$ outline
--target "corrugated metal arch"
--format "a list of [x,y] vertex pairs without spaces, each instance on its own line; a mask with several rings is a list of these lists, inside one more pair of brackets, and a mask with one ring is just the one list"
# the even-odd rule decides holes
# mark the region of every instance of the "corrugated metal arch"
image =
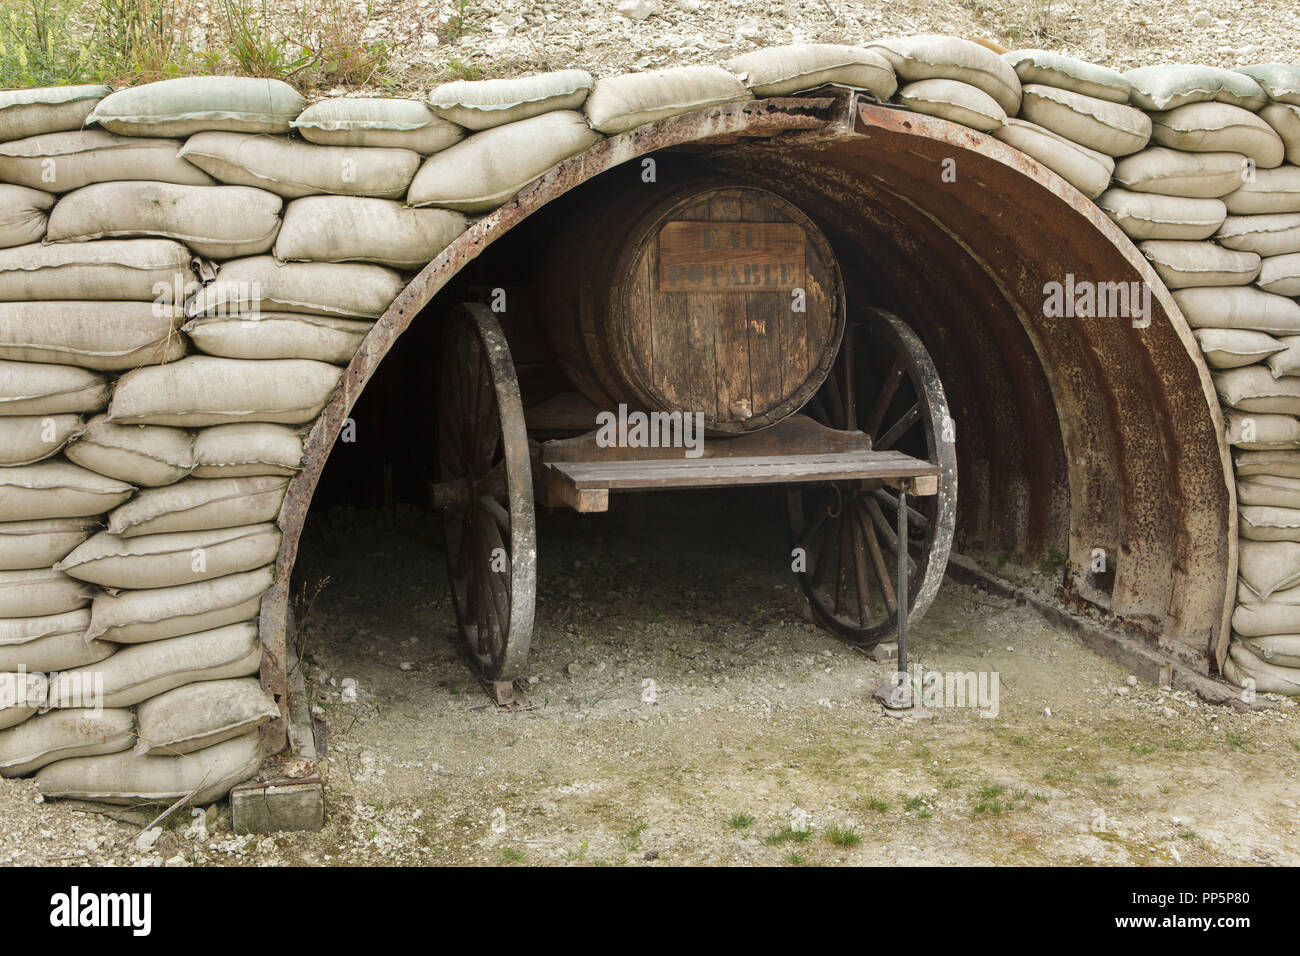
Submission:
[[[460,269],[536,210],[602,172],[664,148],[707,150],[710,167],[775,189],[797,202],[831,233],[856,294],[905,315],[920,332],[944,376],[956,421],[962,470],[961,535],[970,548],[997,551],[1006,546],[1028,565],[1052,547],[1067,553],[1063,594],[1104,610],[1115,623],[1196,671],[1208,673],[1225,645],[1236,580],[1236,501],[1222,419],[1207,368],[1176,304],[1141,254],[1095,205],[1047,168],[994,138],[945,121],[839,94],[732,104],[673,118],[601,142],[557,167],[470,228],[411,281],[376,324],[347,368],[341,386],[307,435],[304,469],[292,480],[278,521],[284,534],[273,587],[262,603],[263,683],[284,699],[289,582],[312,495],[346,418],[379,363],[418,314]],[[1149,283],[1153,313],[1143,329],[1121,319],[1056,319],[1043,315],[1043,286],[1071,272],[1080,280]],[[1100,578],[1089,570],[1095,548],[1104,549],[1114,574]]]

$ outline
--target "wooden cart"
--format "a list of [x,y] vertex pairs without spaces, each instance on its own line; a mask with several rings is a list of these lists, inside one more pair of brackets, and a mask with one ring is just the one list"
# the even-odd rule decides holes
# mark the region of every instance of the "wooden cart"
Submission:
[[[513,682],[524,674],[534,619],[537,551],[535,503],[587,512],[607,511],[611,493],[764,484],[784,485],[793,570],[818,622],[866,648],[897,632],[904,654],[908,619],[916,620],[932,602],[945,570],[954,529],[957,476],[952,424],[937,371],[915,332],[890,312],[849,304],[830,243],[804,214],[771,192],[705,180],[640,193],[597,194],[552,241],[539,286],[540,322],[572,387],[525,409],[511,348],[496,314],[484,303],[457,307],[445,327],[440,388],[439,481],[431,486],[432,503],[442,510],[457,632],[473,671],[501,704],[513,699]],[[667,424],[691,415],[707,429],[698,451],[610,439],[613,416],[638,411]]]

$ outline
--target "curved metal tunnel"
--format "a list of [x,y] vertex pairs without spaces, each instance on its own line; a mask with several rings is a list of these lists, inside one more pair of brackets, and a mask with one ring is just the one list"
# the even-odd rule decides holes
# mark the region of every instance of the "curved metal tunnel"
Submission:
[[[284,532],[275,585],[262,605],[263,681],[273,690],[286,687],[285,637],[289,581],[312,493],[344,421],[366,383],[402,331],[464,265],[540,207],[600,173],[660,149],[703,151],[709,168],[781,193],[802,207],[830,235],[845,274],[850,300],[892,309],[916,327],[939,367],[956,426],[960,481],[957,550],[977,557],[1004,554],[1032,568],[1053,548],[1067,555],[1057,598],[1100,611],[1109,623],[1196,672],[1211,673],[1225,646],[1236,582],[1236,502],[1222,419],[1207,368],[1177,305],[1136,248],[1092,203],[1049,169],[993,138],[953,123],[840,95],[739,103],[674,118],[603,141],[558,167],[472,227],[418,275],[378,322],[345,372],[343,384],[308,436],[304,469],[292,482],[279,521]],[[1147,282],[1152,289],[1149,322],[1137,328],[1128,318],[1052,318],[1044,314],[1044,285],[1067,276],[1098,282]],[[1106,572],[1093,572],[1095,549],[1105,552]]]

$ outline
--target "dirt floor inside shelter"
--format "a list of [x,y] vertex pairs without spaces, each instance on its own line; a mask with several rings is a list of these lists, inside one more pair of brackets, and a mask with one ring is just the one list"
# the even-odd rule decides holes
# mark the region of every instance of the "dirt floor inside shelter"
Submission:
[[498,712],[471,678],[449,639],[453,622],[435,518],[409,510],[395,517],[338,510],[310,518],[299,569],[310,610],[299,606],[309,688],[328,725],[327,824],[323,832],[240,837],[230,832],[228,809],[209,812],[204,827],[183,815],[147,850],[135,843],[139,828],[40,799],[31,780],[0,781],[0,862],[142,865],[415,864],[1300,864],[1300,716],[1290,701],[1272,711],[1240,714],[1139,682],[1013,601],[949,583],[913,635],[919,661],[928,669],[999,674],[998,714],[987,718],[971,707],[937,709],[930,721],[886,717],[869,696],[887,667],[801,618],[777,501],[762,492],[652,497],[639,533],[632,536],[618,498],[611,514],[542,516],[538,621],[531,660],[532,711]]

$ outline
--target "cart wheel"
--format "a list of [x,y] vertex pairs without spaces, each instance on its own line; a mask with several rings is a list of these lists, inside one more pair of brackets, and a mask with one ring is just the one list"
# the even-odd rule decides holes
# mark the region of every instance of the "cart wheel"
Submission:
[[444,335],[440,393],[438,451],[440,482],[430,490],[434,506],[442,509],[448,568],[459,637],[473,670],[485,682],[509,682],[520,676],[526,664],[534,618],[536,590],[536,527],[528,444],[518,383],[504,334],[491,312],[482,304],[464,304],[449,317]]
[[[820,422],[841,430],[860,429],[870,435],[877,450],[896,450],[940,465],[938,494],[930,496],[908,496],[909,622],[919,620],[937,593],[947,565],[955,525],[957,480],[954,434],[944,392],[933,363],[917,335],[895,315],[874,308],[851,316],[841,351],[824,385],[804,411]],[[894,583],[897,565],[897,491],[877,480],[793,485],[787,491],[788,520],[794,547],[803,549],[806,564],[798,579],[818,620],[832,630],[869,649],[895,633],[898,624]]]

